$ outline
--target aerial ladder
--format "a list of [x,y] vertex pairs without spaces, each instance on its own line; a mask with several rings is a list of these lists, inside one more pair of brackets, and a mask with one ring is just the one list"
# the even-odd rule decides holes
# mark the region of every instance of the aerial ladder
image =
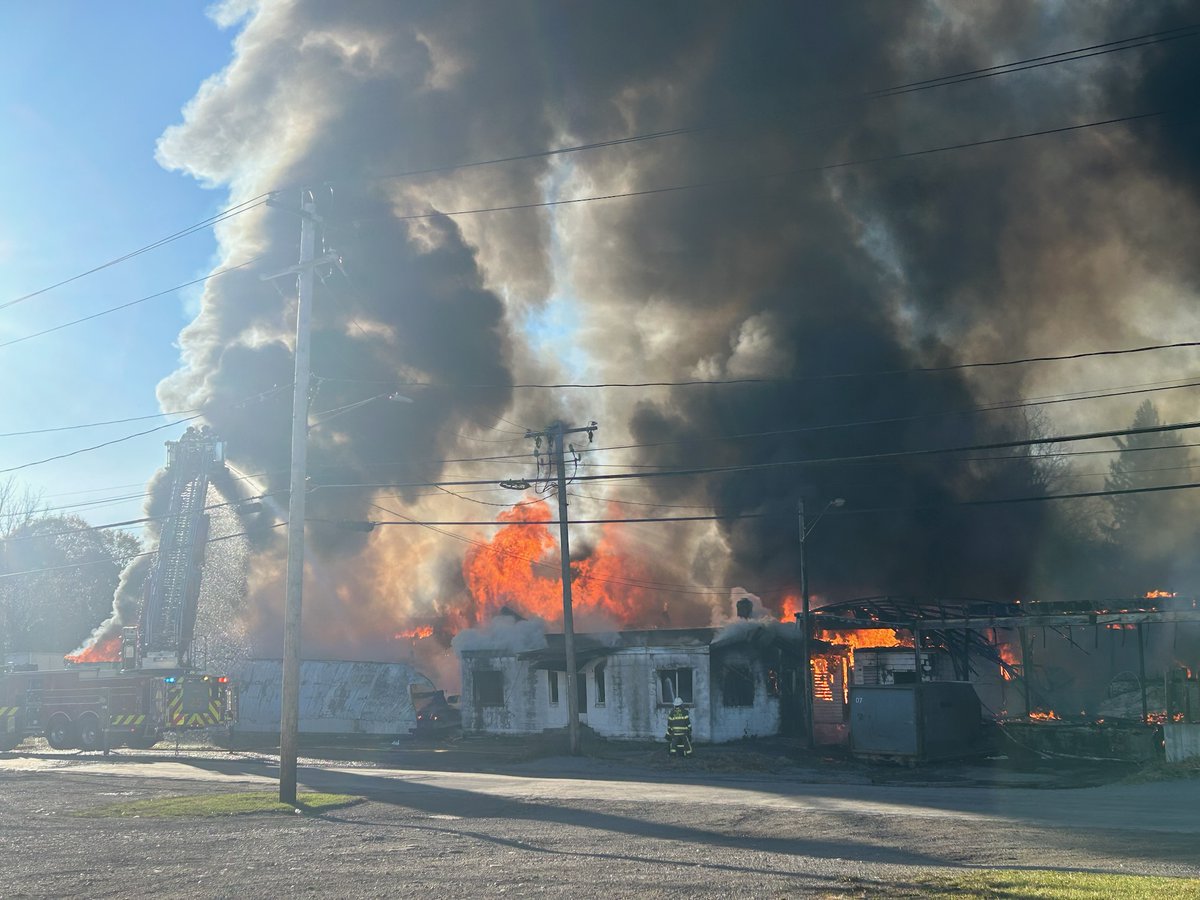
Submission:
[[210,477],[224,466],[224,446],[207,426],[189,427],[179,441],[168,442],[167,477],[170,481],[170,505],[161,532],[156,561],[147,579],[138,631],[137,668],[187,670],[193,668],[193,635],[210,520],[205,508]]
[[194,631],[210,520],[205,507],[211,477],[225,468],[224,445],[208,426],[191,426],[178,441],[167,442],[168,458],[165,477],[170,480],[168,512],[161,530],[156,560],[147,578],[139,625],[123,629],[122,666],[126,671],[161,671],[166,690],[166,728],[173,730],[231,725],[236,717],[236,694],[227,676],[204,673],[196,664],[194,656]]

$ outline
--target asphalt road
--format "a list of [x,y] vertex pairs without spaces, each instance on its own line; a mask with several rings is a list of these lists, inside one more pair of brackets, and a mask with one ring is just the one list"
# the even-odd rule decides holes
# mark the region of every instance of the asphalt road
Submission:
[[278,770],[262,757],[187,760],[23,755],[0,758],[0,859],[4,860],[1,897],[272,897],[298,895],[339,897],[610,896],[688,897],[870,896],[876,884],[905,884],[930,867],[992,866],[1039,867],[1200,876],[1200,781],[1185,781],[1071,790],[851,784],[807,784],[778,779],[675,775],[633,769],[605,778],[590,777],[587,760],[551,759],[531,764],[532,774],[491,774],[421,771],[314,761],[300,770],[304,786],[366,797],[362,803],[318,816],[253,815],[221,819],[78,819],[71,811],[100,803],[213,790],[271,789]]

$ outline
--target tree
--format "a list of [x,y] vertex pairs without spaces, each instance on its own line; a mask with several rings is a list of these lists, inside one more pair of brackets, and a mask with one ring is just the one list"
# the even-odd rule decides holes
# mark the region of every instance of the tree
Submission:
[[[0,538],[16,528],[29,523],[41,513],[43,506],[40,495],[31,488],[21,483],[11,475],[8,479],[0,480]],[[10,620],[9,607],[5,590],[5,580],[0,580],[0,665],[3,665],[5,655],[12,645],[13,625]],[[0,575],[7,571],[0,556]]]
[[[1175,570],[1172,561],[1189,541],[1191,517],[1184,492],[1144,492],[1140,493],[1117,493],[1108,497],[1111,519],[1104,528],[1104,535],[1115,563],[1131,581],[1136,578],[1138,590],[1165,586],[1158,582]],[[1179,474],[1190,465],[1190,452],[1177,434],[1168,431],[1113,438],[1120,451],[1110,465],[1104,489],[1115,492],[1169,486],[1180,481]],[[1152,428],[1161,424],[1157,409],[1148,399],[1138,407],[1130,427],[1134,429]]]
[[8,649],[69,651],[79,646],[95,627],[111,614],[114,593],[123,567],[140,551],[141,545],[136,537],[119,531],[93,529],[79,516],[36,515],[24,517],[18,526],[7,531],[0,542],[0,564],[4,577],[0,581],[0,609],[4,610]]
[[[1105,489],[1109,491],[1127,491],[1171,484],[1172,472],[1188,464],[1188,452],[1177,434],[1168,432],[1143,434],[1113,438],[1121,452],[1110,464]],[[1141,537],[1154,532],[1159,517],[1155,508],[1144,493],[1116,494],[1109,498],[1112,516],[1106,532],[1111,542],[1119,545],[1139,541]],[[1161,422],[1153,402],[1147,399],[1138,408],[1130,427],[1135,430],[1160,426]]]

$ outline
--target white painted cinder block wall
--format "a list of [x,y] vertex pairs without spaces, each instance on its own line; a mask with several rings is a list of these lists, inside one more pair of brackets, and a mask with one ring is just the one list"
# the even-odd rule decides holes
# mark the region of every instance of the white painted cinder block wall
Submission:
[[[583,666],[581,676],[586,682],[586,704],[580,708],[581,722],[602,736],[614,739],[658,740],[663,737],[671,705],[660,695],[659,670],[690,668],[693,674],[693,702],[688,706],[696,741],[721,742],[778,734],[780,726],[779,698],[768,695],[766,665],[757,659],[725,655],[722,659],[748,664],[755,681],[754,705],[745,707],[725,707],[719,691],[720,671],[713,675],[708,646],[690,648],[627,648]],[[534,734],[567,727],[566,673],[534,669],[530,663],[510,655],[475,653],[463,656],[463,728],[470,732],[498,734]],[[480,670],[501,672],[504,684],[504,705],[479,707],[475,703],[474,682]],[[603,703],[597,703],[596,670],[603,665],[606,695]],[[551,676],[558,682],[558,703],[551,703]]]

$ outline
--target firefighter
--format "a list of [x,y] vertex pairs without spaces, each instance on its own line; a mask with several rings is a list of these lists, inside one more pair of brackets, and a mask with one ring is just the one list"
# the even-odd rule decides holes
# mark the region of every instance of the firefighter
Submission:
[[673,759],[678,756],[689,757],[694,753],[691,741],[692,728],[689,715],[683,704],[682,699],[676,697],[673,702],[673,709],[669,712],[666,738],[668,742],[669,754]]

